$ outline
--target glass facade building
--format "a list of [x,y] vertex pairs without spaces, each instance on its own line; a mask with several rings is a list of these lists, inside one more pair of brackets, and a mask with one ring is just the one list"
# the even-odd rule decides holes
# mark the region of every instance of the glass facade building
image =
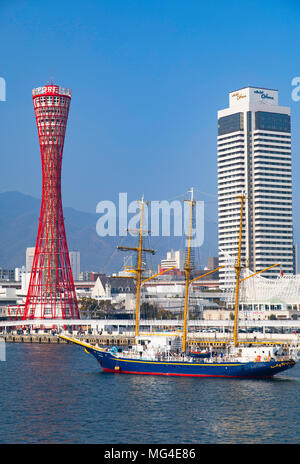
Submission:
[[[282,270],[284,275],[295,273],[295,256],[293,244],[292,191],[291,141],[290,108],[278,106],[278,91],[248,87],[230,94],[230,107],[218,112],[218,232],[220,265],[224,264],[227,256],[237,257],[240,207],[237,197],[243,191],[247,194],[243,216],[242,256],[242,264],[248,266],[254,273],[277,263],[281,264],[263,274],[264,277],[277,278]],[[221,285],[225,277],[220,270]]]

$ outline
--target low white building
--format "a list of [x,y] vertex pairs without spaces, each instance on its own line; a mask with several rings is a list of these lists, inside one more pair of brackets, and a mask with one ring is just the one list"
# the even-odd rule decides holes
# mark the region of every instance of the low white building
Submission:
[[22,279],[22,275],[26,273],[26,267],[24,266],[20,267],[16,267],[15,270],[15,280],[16,282],[20,282]]
[[185,255],[184,251],[180,250],[176,251],[172,250],[168,252],[167,253],[167,258],[162,260],[161,259],[161,264],[160,266],[161,270],[168,269],[174,267],[182,271],[184,268],[184,261]]
[[111,292],[111,287],[109,283],[107,281],[104,285],[99,277],[98,277],[96,281],[94,286],[91,291],[91,298],[98,300],[101,300],[112,301]]
[[[250,269],[242,270],[241,279],[248,278],[241,281],[240,288],[239,309],[241,318],[254,319],[268,319],[272,314],[278,318],[286,319],[291,317],[296,318],[300,317],[300,275],[289,275],[281,276],[275,279],[270,279],[266,278],[261,275],[250,277],[253,273]],[[224,297],[228,309],[234,310],[235,295],[234,288],[230,287],[224,293]]]

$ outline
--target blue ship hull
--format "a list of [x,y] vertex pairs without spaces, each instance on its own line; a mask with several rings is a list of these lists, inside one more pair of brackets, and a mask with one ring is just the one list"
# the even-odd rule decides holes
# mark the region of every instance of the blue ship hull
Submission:
[[194,362],[170,361],[153,361],[122,358],[116,357],[110,353],[99,354],[97,351],[89,350],[96,358],[100,364],[104,372],[111,372],[123,374],[163,375],[174,376],[209,377],[251,378],[269,378],[280,372],[293,367],[296,361],[290,360],[286,361],[250,362],[243,363],[237,362],[227,362],[209,363],[193,361]]
[[199,362],[197,358],[191,359],[191,362],[187,361],[166,361],[168,360],[155,361],[115,356],[117,355],[99,348],[95,348],[88,344],[72,339],[66,339],[84,347],[86,351],[94,356],[101,366],[104,372],[124,374],[157,375],[198,377],[243,378],[270,378],[282,371],[292,368],[295,364],[295,360],[275,361],[276,360],[257,362]]

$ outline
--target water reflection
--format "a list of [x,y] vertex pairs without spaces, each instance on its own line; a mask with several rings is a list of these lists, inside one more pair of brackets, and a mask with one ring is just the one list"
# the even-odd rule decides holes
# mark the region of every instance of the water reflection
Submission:
[[297,399],[299,392],[300,369],[298,365],[292,371],[268,381],[255,380],[205,379],[147,376],[103,374],[93,357],[73,345],[9,345],[7,351],[7,363],[0,363],[1,383],[1,395],[0,402],[2,413],[0,420],[0,442],[6,443],[207,443],[299,443],[300,409]]

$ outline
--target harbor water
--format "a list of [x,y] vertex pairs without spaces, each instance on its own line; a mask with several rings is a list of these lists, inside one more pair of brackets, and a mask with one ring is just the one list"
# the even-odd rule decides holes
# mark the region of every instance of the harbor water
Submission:
[[0,362],[1,385],[0,408],[0,443],[47,443],[148,444],[300,444],[300,364],[270,380],[250,380],[148,376],[104,374],[93,357],[75,345],[6,344],[6,362]]

